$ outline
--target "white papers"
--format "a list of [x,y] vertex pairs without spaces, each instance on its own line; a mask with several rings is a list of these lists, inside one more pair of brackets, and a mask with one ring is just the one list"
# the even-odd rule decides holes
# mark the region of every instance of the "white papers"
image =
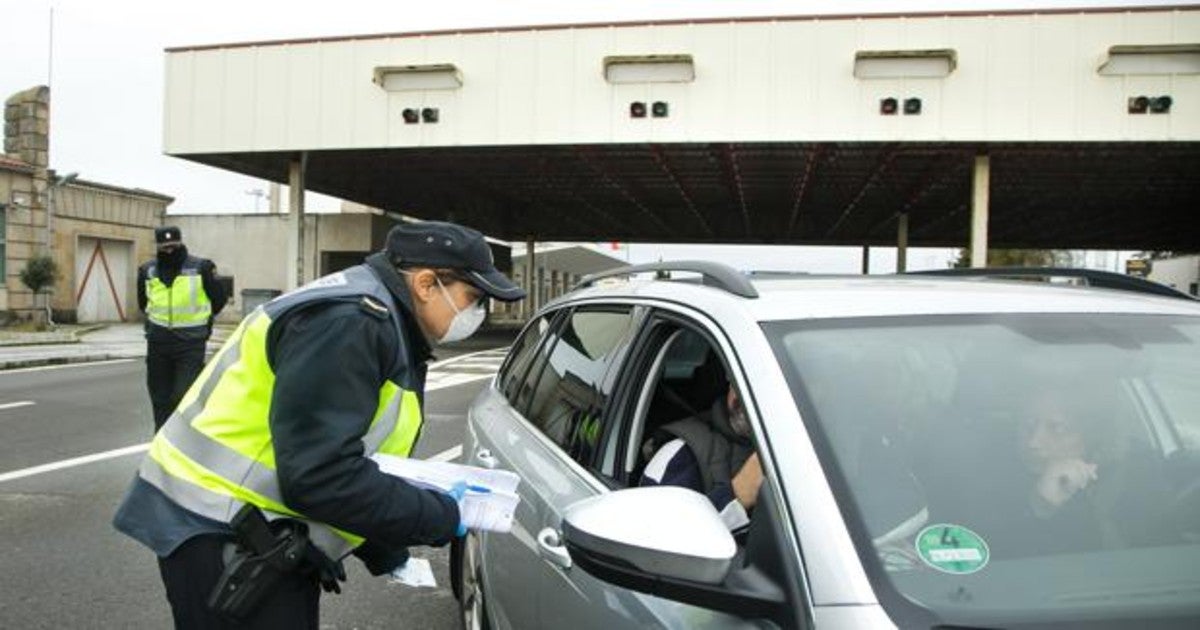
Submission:
[[491,531],[505,533],[511,530],[512,522],[519,499],[516,490],[520,480],[519,475],[510,471],[489,469],[444,462],[435,462],[405,458],[382,454],[371,456],[382,472],[403,478],[413,485],[447,492],[457,482],[464,481],[469,486],[460,505],[462,519],[468,529]]
[[391,572],[391,581],[413,587],[436,587],[436,581],[432,572],[430,562],[424,558],[410,557],[405,563]]

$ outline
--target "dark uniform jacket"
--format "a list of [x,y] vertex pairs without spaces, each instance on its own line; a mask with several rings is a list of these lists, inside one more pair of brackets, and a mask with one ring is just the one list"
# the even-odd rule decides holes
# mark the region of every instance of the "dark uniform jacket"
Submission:
[[[267,342],[267,355],[276,376],[269,420],[280,487],[290,507],[308,517],[368,539],[355,552],[374,574],[388,572],[407,559],[406,546],[447,543],[457,527],[458,512],[454,500],[440,493],[419,489],[382,472],[363,455],[361,439],[376,410],[379,389],[386,378],[397,371],[396,359],[401,342],[385,308],[368,300],[323,302],[291,310],[273,324]],[[185,511],[148,483],[137,477],[114,520],[114,526],[164,557],[192,536],[207,533],[229,533],[228,525]],[[425,365],[432,353],[413,317],[409,292],[401,277],[382,256],[372,255],[366,263],[386,285],[404,317],[401,327],[409,365],[418,375],[416,390],[420,396],[424,389]]]

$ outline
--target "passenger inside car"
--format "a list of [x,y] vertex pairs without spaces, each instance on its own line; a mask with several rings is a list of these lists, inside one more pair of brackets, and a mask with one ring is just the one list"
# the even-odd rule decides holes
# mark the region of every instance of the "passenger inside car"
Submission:
[[993,416],[1004,420],[987,423],[964,423],[944,433],[944,444],[959,453],[948,456],[958,474],[950,479],[928,474],[922,478],[931,498],[930,511],[933,520],[966,524],[985,538],[998,559],[1169,544],[1175,536],[1168,529],[1166,515],[1172,489],[1163,467],[1164,459],[1152,449],[1136,416],[1127,411],[1119,383],[1099,383],[1079,378],[1045,378],[1014,381],[1006,411],[996,410]]
[[669,438],[651,457],[642,474],[639,486],[671,485],[689,488],[706,495],[720,514],[727,527],[733,532],[749,525],[749,513],[754,508],[763,477],[761,465],[751,439],[751,427],[735,387],[730,385],[725,396],[715,401],[708,410],[660,427],[659,432]]
[[[647,421],[648,425],[642,451],[644,466],[635,478],[640,486],[671,485],[689,488],[707,496],[731,531],[742,530],[749,522],[749,512],[753,510],[762,481],[762,468],[754,449],[751,427],[736,387],[732,385],[717,354],[697,334],[675,335],[667,349],[667,359],[658,380]],[[683,369],[698,355],[704,358],[690,370]]]

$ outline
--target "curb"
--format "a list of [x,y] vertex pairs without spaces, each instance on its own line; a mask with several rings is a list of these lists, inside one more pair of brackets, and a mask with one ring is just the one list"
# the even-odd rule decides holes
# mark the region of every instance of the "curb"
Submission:
[[65,339],[49,340],[24,340],[16,339],[0,341],[0,348],[7,347],[61,345],[76,344],[81,342],[80,336],[106,328],[109,326],[102,323],[92,325],[84,326],[72,331],[69,338]]
[[79,336],[107,328],[109,324],[101,323],[81,327],[72,334],[78,340]]
[[[11,360],[0,359],[0,373],[10,370],[39,367],[118,360],[144,360],[145,353],[113,352],[105,352],[93,354],[83,354],[71,356],[52,356]],[[206,348],[205,362],[209,361],[220,346],[219,342],[215,345],[211,344]]]
[[80,339],[74,336],[70,339],[50,340],[22,340],[0,341],[0,348],[13,347],[42,346],[61,345],[68,345],[80,343]]
[[84,355],[68,357],[61,356],[5,361],[0,362],[0,372],[19,369],[81,363],[86,363],[124,359],[135,359],[139,357],[117,354],[99,354],[95,355]]

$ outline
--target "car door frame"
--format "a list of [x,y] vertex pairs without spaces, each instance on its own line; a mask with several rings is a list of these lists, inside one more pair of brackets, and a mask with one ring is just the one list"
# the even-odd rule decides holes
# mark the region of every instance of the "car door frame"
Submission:
[[[609,491],[609,487],[590,470],[571,456],[564,447],[556,442],[528,415],[533,396],[519,406],[508,405],[512,418],[520,428],[521,437],[528,437],[520,447],[524,458],[545,473],[542,480],[566,481],[572,487],[564,491],[561,487],[538,487],[546,484],[530,483],[524,479],[519,489],[524,507],[535,510],[539,525],[529,528],[534,537],[548,527],[559,529],[561,510],[576,500]],[[532,361],[520,378],[524,381],[542,378],[561,337],[560,333],[573,316],[581,311],[622,309],[628,311],[632,318],[630,328],[615,347],[614,356],[596,382],[608,382],[615,370],[621,369],[627,359],[629,349],[639,336],[648,309],[636,301],[590,300],[557,305],[560,311],[554,318],[555,325],[547,331],[547,337],[554,335],[552,342],[540,341],[536,351],[541,356]],[[538,540],[533,540],[532,579],[538,584],[535,607],[539,609],[537,626],[543,626],[540,608],[546,597],[546,589],[541,586],[547,579],[554,579],[560,569],[547,557],[538,557]],[[610,421],[611,405],[606,404],[601,417],[606,425]],[[550,509],[550,504],[558,500],[559,495],[573,497]],[[547,468],[556,470],[559,474],[545,472]],[[597,627],[611,627],[610,623]]]
[[[663,327],[688,328],[705,338],[721,360],[741,395],[758,437],[758,451],[762,460],[765,483],[760,508],[771,511],[770,521],[777,524],[789,524],[791,516],[777,476],[772,469],[772,458],[769,439],[765,439],[755,394],[731,339],[723,327],[707,313],[687,305],[671,301],[649,300],[644,303],[650,310],[625,361],[625,373],[614,391],[612,408],[623,413],[622,423],[606,423],[604,438],[596,454],[603,461],[610,449],[615,449],[614,474],[611,478],[602,470],[596,472],[613,488],[630,487],[625,463],[630,456],[635,457],[645,436],[643,432],[631,443],[629,437],[632,430],[645,428],[634,424],[644,423],[648,404],[644,399],[652,385],[647,380],[672,333],[661,334],[657,329]],[[785,560],[781,569],[788,599],[794,604],[794,618],[788,627],[812,627],[815,610],[803,564],[803,555],[794,526],[778,525],[773,528],[774,538]]]

